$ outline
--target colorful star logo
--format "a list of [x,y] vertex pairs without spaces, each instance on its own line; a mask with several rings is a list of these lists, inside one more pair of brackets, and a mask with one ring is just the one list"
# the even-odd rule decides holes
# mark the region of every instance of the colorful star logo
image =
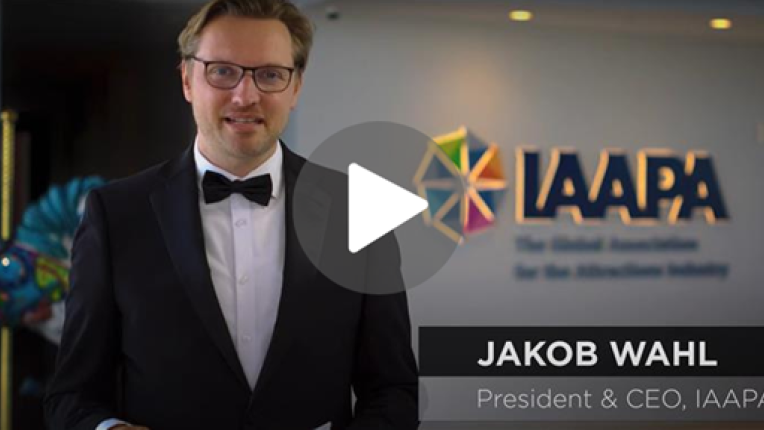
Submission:
[[460,243],[466,238],[489,228],[495,223],[495,210],[501,193],[506,187],[498,147],[494,143],[487,145],[478,139],[463,126],[457,131],[433,138],[433,143],[427,151],[414,177],[414,183],[420,196],[428,201],[428,210],[423,213],[426,223],[433,226],[450,238]]

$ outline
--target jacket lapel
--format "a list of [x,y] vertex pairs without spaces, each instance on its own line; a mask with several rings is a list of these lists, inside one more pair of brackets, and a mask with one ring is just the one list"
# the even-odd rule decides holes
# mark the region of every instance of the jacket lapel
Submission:
[[182,156],[165,165],[162,173],[166,179],[164,186],[159,188],[151,194],[150,199],[174,267],[194,308],[212,339],[238,380],[249,390],[249,386],[223,315],[213,286],[206,256],[200,212],[196,169],[192,146]]
[[[310,225],[308,229],[316,236],[315,240],[310,241],[311,245],[320,248],[326,228],[331,201],[330,197],[322,190],[300,186],[300,195],[295,195],[295,183],[305,160],[292,152],[282,143],[284,155],[284,172],[286,196],[286,243],[282,291],[274,333],[251,400],[251,406],[259,404],[258,399],[263,395],[266,386],[284,356],[288,351],[294,335],[305,328],[300,324],[304,319],[304,294],[312,285],[316,275],[316,267],[309,259],[296,235],[294,223],[293,210],[295,198],[304,199],[304,207],[309,208],[310,216],[306,217]],[[310,249],[311,255],[319,255],[321,249]]]

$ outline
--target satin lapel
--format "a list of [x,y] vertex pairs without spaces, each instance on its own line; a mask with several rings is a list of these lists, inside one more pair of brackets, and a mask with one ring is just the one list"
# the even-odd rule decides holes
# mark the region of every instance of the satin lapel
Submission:
[[166,245],[176,271],[194,308],[221,354],[241,383],[249,390],[249,386],[215,293],[206,256],[198,198],[198,192],[195,166],[192,147],[173,163],[167,166],[167,180],[165,187],[157,189],[150,197],[153,208],[163,234]]
[[[282,145],[284,152],[284,173],[286,197],[286,243],[282,290],[277,319],[269,348],[252,397],[252,405],[257,406],[260,402],[256,401],[263,395],[266,386],[284,356],[288,352],[293,336],[304,328],[304,310],[309,304],[304,302],[305,292],[311,287],[316,275],[316,269],[307,256],[296,235],[293,219],[293,203],[295,198],[308,199],[311,216],[308,221],[312,223],[311,230],[321,238],[313,243],[320,247],[327,222],[331,200],[329,196],[317,189],[300,186],[300,195],[295,196],[295,184],[304,160]],[[315,256],[321,249],[310,251]]]

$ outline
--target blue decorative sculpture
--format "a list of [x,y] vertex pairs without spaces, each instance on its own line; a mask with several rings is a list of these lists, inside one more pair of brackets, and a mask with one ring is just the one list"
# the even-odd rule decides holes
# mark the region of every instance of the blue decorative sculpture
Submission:
[[5,246],[0,258],[0,324],[13,327],[22,322],[25,315],[33,314],[63,300],[69,288],[68,279],[71,243],[84,211],[84,201],[88,192],[104,183],[100,177],[74,178],[64,186],[54,186],[39,200],[26,209],[13,241]]

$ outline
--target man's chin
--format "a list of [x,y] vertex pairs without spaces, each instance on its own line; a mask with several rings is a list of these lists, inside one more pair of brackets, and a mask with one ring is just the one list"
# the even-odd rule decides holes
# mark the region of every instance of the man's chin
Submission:
[[266,157],[274,152],[275,148],[278,143],[278,139],[271,139],[273,140],[264,141],[260,140],[252,142],[235,142],[231,147],[238,158],[245,159],[255,159],[263,157]]

